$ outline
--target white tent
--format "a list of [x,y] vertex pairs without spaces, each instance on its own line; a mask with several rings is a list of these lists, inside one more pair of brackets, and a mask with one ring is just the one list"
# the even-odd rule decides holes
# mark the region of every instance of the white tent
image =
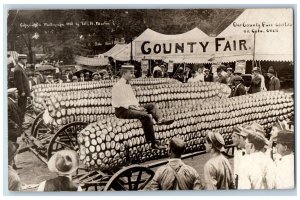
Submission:
[[109,64],[108,58],[91,58],[80,56],[75,56],[75,61],[77,64],[91,66],[104,66]]
[[111,57],[113,54],[121,49],[127,45],[125,44],[116,44],[116,45],[111,48],[111,49],[104,53],[103,54],[104,56]]
[[[247,9],[222,32],[217,36],[219,38],[231,36],[237,38],[235,39],[243,38],[247,36],[251,37],[251,41],[253,42],[252,53],[231,55],[225,54],[218,58],[223,62],[229,61],[244,60],[252,60],[254,55],[254,59],[260,61],[293,61],[293,9]],[[256,32],[255,39],[254,38],[254,32]]]
[[[174,63],[208,63],[211,55],[207,54],[202,54],[197,51],[196,45],[199,46],[198,42],[204,40],[210,39],[204,32],[197,28],[192,29],[192,30],[182,34],[171,35],[163,34],[159,33],[148,28],[139,36],[133,40],[132,45],[132,51],[133,59],[140,61],[143,59],[161,59],[165,61],[173,60]],[[177,54],[173,53],[169,54],[165,54],[161,48],[161,53],[152,52],[149,54],[144,54],[141,50],[142,46],[144,42],[148,42],[152,43],[152,48],[155,48],[155,44],[159,44],[162,49],[165,44],[172,46],[173,44],[172,50],[176,51],[175,44],[186,45],[182,47],[190,51],[191,45],[187,43],[195,41],[195,44],[193,44],[193,53],[181,53]],[[128,44],[122,48],[116,51],[110,56],[117,60],[126,61],[130,60],[131,48],[131,44]]]

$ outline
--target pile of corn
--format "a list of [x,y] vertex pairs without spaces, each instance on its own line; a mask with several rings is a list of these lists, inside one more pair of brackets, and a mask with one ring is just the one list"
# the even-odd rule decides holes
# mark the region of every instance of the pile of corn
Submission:
[[[291,117],[294,111],[293,99],[288,95],[284,93],[276,91],[270,91],[213,101],[212,101],[188,107],[173,109],[164,109],[164,115],[174,119],[174,123],[170,125],[161,125],[163,126],[154,125],[155,135],[156,139],[163,145],[167,146],[169,139],[175,136],[183,139],[186,143],[186,152],[205,151],[204,143],[207,131],[216,131],[221,133],[224,138],[226,145],[231,144],[231,135],[233,126],[250,124],[256,122],[262,125],[265,129],[270,128],[277,119],[277,116],[281,120]],[[113,118],[109,118],[90,124],[78,134],[78,139],[80,160],[90,169],[106,170],[120,167],[126,165],[128,162],[133,163],[138,163],[167,156],[167,150],[154,150],[150,148],[150,143],[146,142],[140,121]]]
[[[39,113],[45,110],[45,103],[49,103],[50,96],[59,96],[68,93],[77,92],[76,94],[83,92],[87,92],[87,91],[91,92],[95,89],[111,88],[118,80],[102,80],[100,81],[78,82],[65,83],[59,84],[40,84],[33,86],[33,91],[32,93],[34,98],[33,103],[33,108],[36,113]],[[165,78],[148,78],[146,79],[136,79],[132,80],[132,85],[136,86],[151,85],[171,84],[176,83],[181,83],[175,79]]]
[[[92,122],[98,121],[104,118],[114,116],[114,110],[111,104],[111,96],[112,88],[103,88],[99,89],[74,91],[65,92],[58,95],[54,95],[47,99],[48,108],[49,115],[53,118],[54,126],[64,125],[76,121],[87,122],[91,123]],[[226,97],[230,94],[230,90],[227,85],[218,83],[197,83],[183,84],[171,83],[169,84],[143,86],[133,86],[138,100],[142,105],[148,103],[156,103],[160,109],[169,108],[177,108],[181,106],[183,107],[191,105],[196,105],[202,102],[202,100],[209,101]]]

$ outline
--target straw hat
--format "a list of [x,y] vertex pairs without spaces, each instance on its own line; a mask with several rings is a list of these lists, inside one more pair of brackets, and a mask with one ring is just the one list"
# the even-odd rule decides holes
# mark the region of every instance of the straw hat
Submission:
[[259,124],[255,122],[254,121],[251,125],[252,128],[257,132],[264,135],[265,137],[266,135],[266,133],[263,127]]
[[206,139],[210,141],[212,143],[213,147],[214,147],[221,152],[225,151],[224,145],[225,147],[225,142],[221,134],[217,132],[213,132],[209,131],[207,134]]
[[241,76],[235,76],[233,79],[233,81],[241,81],[242,83],[243,79]]
[[50,159],[48,163],[48,169],[52,172],[54,172],[65,175],[71,174],[75,171],[76,171],[79,165],[79,162],[78,157],[76,152],[72,150],[62,150],[60,151],[55,153]]
[[255,132],[249,132],[248,136],[247,137],[249,142],[253,144],[255,144],[253,145],[257,148],[255,149],[262,149],[267,143],[267,141],[263,134],[259,133],[254,131]]
[[282,130],[278,132],[277,140],[277,144],[278,143],[292,147],[294,147],[294,143],[295,141],[294,136],[294,132],[292,131],[286,130]]

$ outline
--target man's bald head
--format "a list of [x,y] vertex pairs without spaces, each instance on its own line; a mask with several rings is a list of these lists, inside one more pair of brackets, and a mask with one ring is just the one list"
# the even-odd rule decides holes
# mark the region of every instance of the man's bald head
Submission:
[[176,157],[180,157],[183,153],[185,149],[185,142],[181,139],[177,137],[172,137],[174,138],[170,139],[169,150],[170,148],[170,153],[172,152],[175,156]]

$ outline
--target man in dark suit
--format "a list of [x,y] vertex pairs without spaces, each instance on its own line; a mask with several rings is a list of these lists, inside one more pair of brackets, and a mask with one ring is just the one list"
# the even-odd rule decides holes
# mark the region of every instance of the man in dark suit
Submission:
[[262,80],[260,76],[259,77],[259,72],[257,67],[254,67],[252,73],[253,71],[253,76],[250,84],[249,93],[256,93],[261,91],[261,84]]
[[204,82],[213,82],[213,77],[210,73],[209,75],[209,69],[204,68],[206,69],[202,70],[204,71]]
[[275,73],[273,69],[269,69],[267,75],[269,78],[269,82],[268,89],[269,91],[276,90],[280,90],[280,82],[278,78],[274,75]]
[[214,82],[217,82],[225,84],[227,83],[226,80],[226,76],[225,78],[222,74],[222,68],[217,68],[217,77],[214,78]]
[[18,100],[18,104],[20,111],[20,118],[22,123],[24,122],[24,118],[26,110],[27,101],[27,97],[31,96],[30,95],[30,92],[29,81],[28,77],[25,71],[25,67],[27,60],[27,56],[25,55],[19,55],[18,59],[18,63],[15,68],[14,71],[14,79],[15,85],[18,91],[19,98]]
[[238,96],[244,95],[246,94],[246,90],[244,84],[243,86],[243,81],[242,77],[238,76],[235,76],[233,79],[233,83],[235,87],[233,91],[231,96],[233,97]]

